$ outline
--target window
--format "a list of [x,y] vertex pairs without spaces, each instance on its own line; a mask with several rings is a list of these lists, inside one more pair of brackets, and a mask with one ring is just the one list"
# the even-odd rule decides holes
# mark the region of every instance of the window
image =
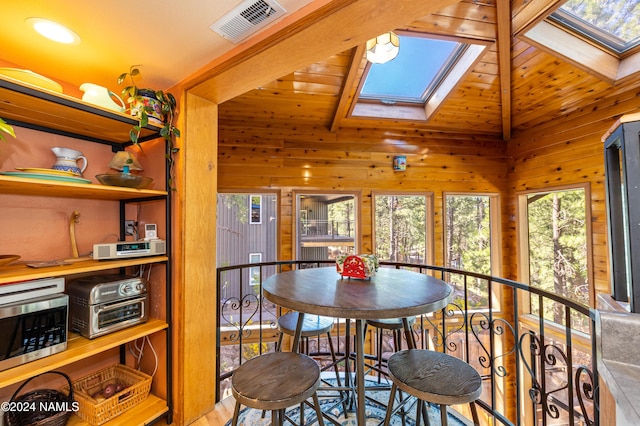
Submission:
[[464,45],[458,42],[421,37],[399,36],[401,48],[397,57],[392,61],[382,64],[371,64],[360,94],[360,99],[376,100],[385,103],[408,102],[423,103],[452,65],[463,49]]
[[306,193],[295,195],[297,216],[295,220],[296,242],[296,255],[298,260],[321,260],[334,259],[340,255],[356,253],[357,230],[356,218],[357,210],[356,203],[357,195],[350,193]]
[[640,0],[569,0],[558,9],[541,22],[535,23],[524,29],[522,37],[530,43],[557,56],[564,58],[577,67],[612,85],[636,77],[640,71]]
[[426,248],[431,247],[432,233],[426,224],[431,222],[432,215],[431,208],[431,198],[424,195],[394,194],[374,194],[374,225],[375,253],[380,260],[420,264],[428,263],[433,261],[432,251]]
[[564,26],[581,35],[617,53],[622,53],[634,47],[640,43],[640,1],[636,0],[600,1],[592,0],[569,0],[550,16],[550,20]]
[[[564,188],[526,193],[519,196],[520,247],[523,251],[520,255],[521,281],[533,286],[588,306],[592,303],[592,283],[591,273],[589,215],[588,186]],[[538,298],[532,297],[529,308],[532,314],[541,314],[545,319],[582,330],[585,326],[588,332],[588,324],[565,324],[564,312],[559,305],[550,303],[542,307],[538,306]]]
[[487,48],[487,44],[465,44],[456,39],[439,36],[437,38],[415,33],[398,31],[400,50],[396,58],[383,64],[368,64],[364,71],[365,76],[350,115],[360,117],[402,119],[425,121],[439,108],[441,102],[471,68]]
[[[250,285],[254,286],[259,285],[261,281],[260,272],[260,267],[252,267],[249,272],[250,278]],[[249,253],[249,263],[262,263],[262,253]]]
[[[448,267],[490,276],[499,274],[500,257],[497,231],[499,227],[499,211],[497,195],[454,194],[445,194],[445,265]],[[479,279],[467,280],[468,300],[469,308],[489,308],[489,290],[487,280]],[[456,291],[456,301],[462,304],[464,284],[460,277],[452,276],[450,283]]]
[[250,195],[250,224],[262,224],[262,197],[259,195]]

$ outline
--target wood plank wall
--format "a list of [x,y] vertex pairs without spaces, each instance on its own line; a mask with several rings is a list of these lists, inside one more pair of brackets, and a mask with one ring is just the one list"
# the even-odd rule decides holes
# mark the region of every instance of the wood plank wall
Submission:
[[[442,192],[507,193],[507,168],[504,142],[494,137],[459,135],[434,135],[415,131],[395,132],[360,129],[340,129],[334,133],[315,127],[298,127],[287,130],[258,127],[251,127],[251,123],[226,123],[222,120],[219,127],[218,185],[219,191],[250,188],[277,189],[281,191],[281,259],[292,259],[294,255],[292,235],[293,192],[301,190],[342,191],[361,191],[361,252],[372,252],[372,218],[371,195],[373,191],[430,192],[434,193],[435,264],[443,264]],[[407,172],[393,172],[392,165],[393,155],[407,155]]]
[[[608,255],[604,155],[604,146],[601,140],[606,131],[624,114],[636,113],[640,108],[640,100],[636,83],[611,86],[581,72],[582,91],[575,94],[561,94],[541,86],[535,87],[514,83],[514,124],[518,124],[521,130],[513,132],[513,139],[507,143],[509,192],[504,198],[510,202],[504,204],[505,214],[512,219],[503,244],[513,256],[507,261],[512,269],[513,279],[518,279],[518,260],[516,256],[515,216],[516,212],[517,192],[588,183],[591,194],[592,248],[594,284],[595,293],[611,294]],[[514,60],[514,80],[527,79],[527,73],[553,69],[551,63],[563,68],[555,69],[548,77],[559,76],[569,72],[569,66],[548,55],[544,55],[533,50],[518,48],[519,53]],[[533,52],[539,56],[546,56],[535,70],[527,69],[524,58]],[[552,107],[558,110],[558,116],[552,121],[541,121],[540,109]],[[563,110],[564,102],[570,103],[568,96],[583,96],[584,104]],[[536,97],[540,102],[525,109],[518,108],[524,95]],[[516,45],[527,46],[523,42]],[[591,302],[595,307],[595,297]]]

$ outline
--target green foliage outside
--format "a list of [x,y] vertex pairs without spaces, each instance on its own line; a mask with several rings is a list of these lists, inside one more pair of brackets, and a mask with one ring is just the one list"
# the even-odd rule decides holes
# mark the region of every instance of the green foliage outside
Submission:
[[640,0],[568,0],[561,8],[583,19],[598,28],[615,35],[625,40],[629,41],[634,39],[640,35]]
[[[487,275],[491,275],[491,244],[490,221],[490,196],[451,195],[446,197],[446,220],[445,241],[447,253],[446,260],[446,266],[456,269]],[[476,280],[467,278],[468,298],[468,308],[488,308],[488,289],[486,280]],[[454,288],[455,294],[454,302],[464,307],[463,276],[452,275],[448,280]]]
[[421,264],[424,263],[426,254],[426,200],[424,196],[376,195],[375,200],[375,253],[380,260]]
[[[585,192],[581,189],[530,195],[528,199],[528,206],[530,285],[537,287],[588,306],[589,302],[589,288],[587,264],[586,220],[585,211]],[[564,312],[561,306],[555,306],[549,302],[544,307],[544,318],[564,324]],[[536,301],[532,301],[532,309],[535,314],[540,311]]]

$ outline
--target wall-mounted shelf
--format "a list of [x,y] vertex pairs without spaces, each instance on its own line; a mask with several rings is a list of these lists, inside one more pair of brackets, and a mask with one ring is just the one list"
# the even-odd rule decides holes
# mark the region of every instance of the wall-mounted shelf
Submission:
[[[167,402],[151,394],[133,409],[127,411],[108,422],[102,424],[101,426],[141,425],[146,425],[151,423],[160,416],[168,411]],[[67,426],[89,426],[90,423],[85,422],[76,415],[71,415],[68,420]]]
[[88,184],[63,182],[0,175],[0,193],[7,194],[13,194],[35,196],[46,196],[91,199],[112,200],[126,200],[149,199],[160,197],[165,197],[169,194],[165,191],[108,186],[99,184]]
[[93,339],[88,339],[74,333],[70,333],[66,350],[47,357],[38,359],[4,371],[0,371],[0,388],[23,381],[38,374],[65,366],[112,348],[118,347],[123,344],[168,328],[166,321],[155,319],[151,319],[145,323],[118,331]]
[[10,265],[0,268],[0,284],[38,279],[52,277],[57,277],[82,273],[103,271],[118,268],[164,262],[168,261],[168,256],[151,256],[114,260],[105,260],[101,261],[91,260],[85,260],[65,265],[54,266],[41,268],[32,268],[22,264]]
[[[137,124],[137,120],[129,115],[99,107],[70,96],[24,84],[19,81],[0,76],[0,116],[11,124],[113,146],[122,146],[131,144],[129,137],[129,132],[133,126]],[[141,132],[140,141],[157,138],[161,128],[150,125]]]

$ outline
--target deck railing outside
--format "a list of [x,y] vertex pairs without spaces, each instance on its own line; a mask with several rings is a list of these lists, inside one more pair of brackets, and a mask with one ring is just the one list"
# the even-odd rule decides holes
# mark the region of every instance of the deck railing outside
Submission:
[[302,239],[325,238],[353,238],[355,230],[355,221],[351,220],[307,220],[305,221],[301,221],[300,226],[301,227],[300,231]]
[[[597,394],[598,380],[595,343],[595,310],[545,291],[515,281],[436,266],[381,262],[381,267],[403,268],[435,276],[451,284],[454,289],[454,301],[441,311],[419,317],[414,326],[417,344],[422,348],[440,351],[459,357],[476,368],[483,378],[484,386],[480,401],[483,423],[497,425],[598,425]],[[256,282],[255,270],[259,268],[259,277],[251,292],[227,299],[218,298],[217,400],[228,395],[229,381],[234,369],[250,358],[274,350],[277,337],[276,319],[280,312],[277,306],[262,297],[262,282],[271,274],[294,269],[333,266],[334,261],[283,261],[222,267],[217,270],[218,296],[224,286],[243,288],[244,270],[253,270],[252,279]],[[340,351],[344,351],[344,319],[336,319],[338,333],[334,338]],[[312,351],[323,353],[327,343],[318,338],[311,346]],[[393,335],[384,336],[383,352],[391,350]]]

